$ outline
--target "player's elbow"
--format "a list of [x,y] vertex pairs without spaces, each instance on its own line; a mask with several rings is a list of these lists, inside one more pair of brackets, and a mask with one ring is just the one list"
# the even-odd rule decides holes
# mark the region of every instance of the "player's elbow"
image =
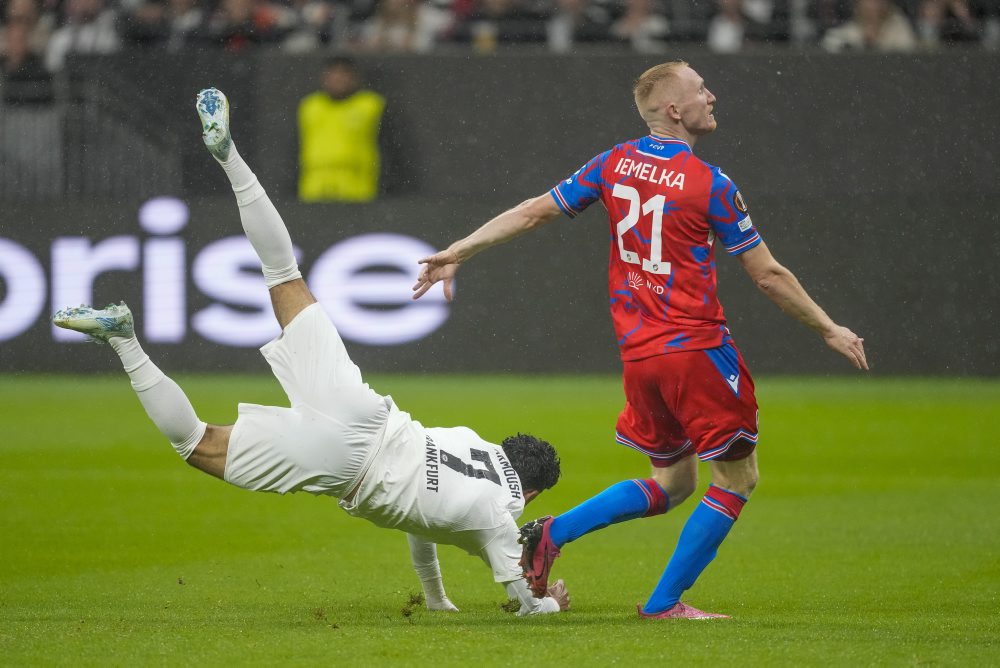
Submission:
[[770,273],[760,274],[753,277],[753,281],[757,288],[763,292],[766,293],[770,292],[774,285],[775,275]]
[[774,263],[754,273],[751,278],[758,289],[767,294],[772,294],[784,284],[787,282],[791,275],[789,271],[779,264]]
[[517,207],[521,216],[523,226],[525,230],[532,230],[546,224],[559,216],[560,211],[555,206],[551,198],[546,194],[527,200]]

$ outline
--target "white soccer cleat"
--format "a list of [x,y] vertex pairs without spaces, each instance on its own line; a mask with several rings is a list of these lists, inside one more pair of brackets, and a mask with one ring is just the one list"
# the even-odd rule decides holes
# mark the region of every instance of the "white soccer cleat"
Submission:
[[113,337],[130,338],[134,336],[134,328],[133,315],[125,302],[118,304],[112,304],[100,310],[85,305],[59,310],[52,318],[52,322],[57,326],[86,334],[95,342],[103,344]]
[[208,88],[198,92],[196,100],[196,107],[202,126],[202,134],[203,140],[210,153],[220,162],[224,162],[228,159],[232,143],[229,122],[229,104],[225,95],[216,88]]

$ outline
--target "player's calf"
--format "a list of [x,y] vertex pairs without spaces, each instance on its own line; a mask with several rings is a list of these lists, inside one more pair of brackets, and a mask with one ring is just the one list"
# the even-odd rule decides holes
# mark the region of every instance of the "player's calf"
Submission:
[[134,317],[125,302],[99,309],[83,306],[63,309],[52,315],[54,325],[86,334],[98,343],[109,343],[119,357],[134,390],[149,417],[182,458],[188,460],[204,437],[207,425],[199,419],[184,392],[153,363],[143,350],[134,332]]

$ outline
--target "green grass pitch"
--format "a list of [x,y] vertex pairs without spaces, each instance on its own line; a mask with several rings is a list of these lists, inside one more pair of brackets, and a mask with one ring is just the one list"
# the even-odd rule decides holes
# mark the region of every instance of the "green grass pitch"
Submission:
[[[806,379],[763,378],[759,382],[761,484],[716,559],[685,599],[696,606],[733,615],[734,620],[651,622],[638,619],[633,608],[654,586],[695,499],[668,515],[612,526],[566,547],[553,572],[570,587],[574,609],[566,614],[520,620],[500,609],[505,597],[482,563],[448,546],[439,550],[446,587],[461,614],[430,613],[408,602],[420,587],[410,567],[405,537],[342,514],[332,499],[256,494],[233,488],[185,466],[147,421],[124,376],[90,377],[0,376],[0,661],[5,665],[595,665],[999,665],[1000,645],[1000,383],[994,380],[936,380],[868,378]],[[551,439],[563,456],[564,479],[527,509],[524,519],[561,511],[622,478],[648,475],[647,460],[613,442],[613,424],[622,399],[618,377],[382,377],[370,381],[428,426],[468,425],[494,442],[519,429]],[[178,377],[204,420],[231,422],[237,401],[284,404],[278,385],[270,376]]]

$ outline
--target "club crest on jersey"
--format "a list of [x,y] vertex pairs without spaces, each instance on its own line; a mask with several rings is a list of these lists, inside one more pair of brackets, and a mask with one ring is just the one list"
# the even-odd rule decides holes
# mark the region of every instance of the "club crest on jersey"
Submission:
[[748,213],[748,208],[739,190],[737,190],[733,197],[733,204],[737,210],[743,213]]

